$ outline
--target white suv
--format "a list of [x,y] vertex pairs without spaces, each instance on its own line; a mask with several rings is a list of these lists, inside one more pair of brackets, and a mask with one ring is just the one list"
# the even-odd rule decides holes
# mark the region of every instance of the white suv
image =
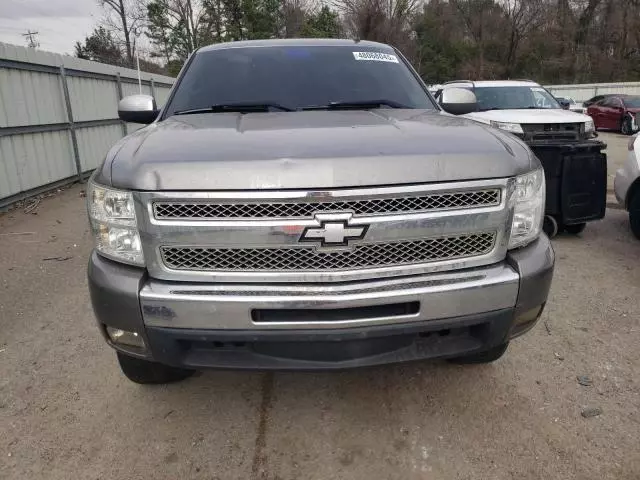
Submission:
[[629,213],[631,228],[635,236],[640,239],[640,133],[630,139],[628,146],[629,151],[627,160],[623,165],[616,173],[614,188],[616,197],[618,201]]
[[595,136],[594,121],[587,115],[563,109],[554,96],[542,86],[532,81],[475,81],[459,80],[445,83],[436,95],[440,100],[442,90],[450,88],[463,88],[473,91],[478,101],[478,111],[463,116],[513,133],[528,142],[545,141],[571,141],[587,139]]

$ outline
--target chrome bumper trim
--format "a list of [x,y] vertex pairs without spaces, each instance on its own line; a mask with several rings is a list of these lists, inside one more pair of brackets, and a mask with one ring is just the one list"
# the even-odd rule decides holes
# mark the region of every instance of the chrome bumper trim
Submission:
[[[248,285],[226,284],[178,283],[148,280],[139,293],[144,324],[151,326],[196,329],[237,330],[293,329],[334,329],[441,319],[468,315],[515,307],[519,288],[519,275],[506,263],[488,267],[444,273],[356,283],[327,285]],[[253,309],[325,309],[359,307],[420,301],[420,310],[415,314],[384,318],[315,322],[285,322],[253,323],[251,313]]]

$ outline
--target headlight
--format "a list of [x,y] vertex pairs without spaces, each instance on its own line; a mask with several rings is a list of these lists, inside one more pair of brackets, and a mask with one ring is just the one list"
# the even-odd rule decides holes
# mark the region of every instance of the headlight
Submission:
[[96,250],[101,254],[114,260],[144,267],[144,259],[139,235],[137,227],[133,197],[131,192],[112,189],[89,182],[87,196],[89,217],[92,231],[95,239]]
[[584,125],[584,132],[586,137],[588,138],[592,136],[595,131],[595,128],[593,120],[587,120]]
[[490,121],[491,126],[507,131],[511,133],[520,134],[524,134],[524,132],[521,125],[517,123],[511,123],[494,121]]
[[510,249],[524,246],[537,238],[541,232],[545,205],[545,179],[543,169],[539,169],[530,173],[516,177],[516,187],[512,198],[514,210],[510,239],[508,247]]

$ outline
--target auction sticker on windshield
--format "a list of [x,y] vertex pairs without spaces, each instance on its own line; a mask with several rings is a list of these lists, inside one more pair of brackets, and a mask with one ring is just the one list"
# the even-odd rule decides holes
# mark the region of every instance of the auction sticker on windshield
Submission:
[[399,63],[398,59],[395,55],[378,52],[352,52],[356,60],[367,61],[379,61],[384,62]]

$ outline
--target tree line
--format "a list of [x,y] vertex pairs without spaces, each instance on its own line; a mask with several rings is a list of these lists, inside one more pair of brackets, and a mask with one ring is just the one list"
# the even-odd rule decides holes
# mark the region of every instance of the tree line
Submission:
[[136,62],[136,50],[140,55],[141,68],[153,72],[164,73],[175,76],[191,53],[200,47],[214,43],[256,39],[307,37],[326,38],[337,38],[343,35],[343,26],[337,12],[328,6],[299,0],[100,0],[105,16],[91,34],[75,45],[75,55],[81,58],[133,68]]
[[330,4],[319,0],[99,0],[105,14],[93,33],[75,46],[76,56],[111,64],[133,67],[138,52],[143,70],[175,75],[192,52],[203,45],[236,40],[305,37],[334,38],[343,37],[378,41],[395,45],[410,59],[427,83],[437,83],[457,78],[480,79],[531,78],[543,83],[568,83],[640,80],[640,0],[332,0]]

